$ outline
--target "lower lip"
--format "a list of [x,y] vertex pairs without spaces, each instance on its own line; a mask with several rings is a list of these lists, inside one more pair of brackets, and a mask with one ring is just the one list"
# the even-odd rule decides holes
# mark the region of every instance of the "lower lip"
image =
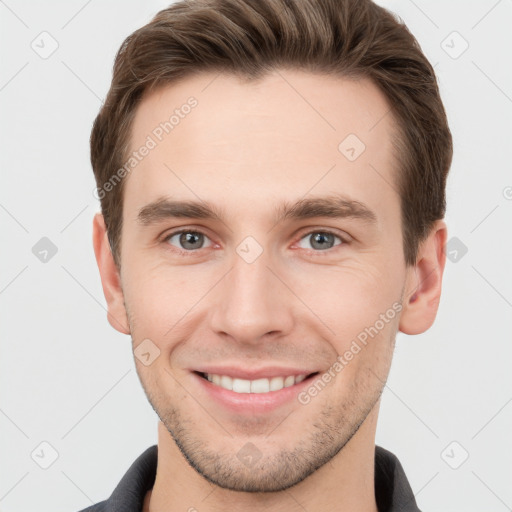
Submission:
[[295,400],[298,402],[297,396],[303,389],[310,385],[318,374],[314,374],[297,384],[283,388],[277,391],[271,391],[267,393],[238,393],[224,388],[213,383],[192,371],[192,376],[196,379],[204,391],[214,400],[230,411],[238,413],[251,413],[259,414],[272,411],[281,406]]

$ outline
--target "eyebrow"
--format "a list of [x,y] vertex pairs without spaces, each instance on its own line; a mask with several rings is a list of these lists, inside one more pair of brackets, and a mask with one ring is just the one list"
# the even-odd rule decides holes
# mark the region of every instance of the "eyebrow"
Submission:
[[[288,219],[299,220],[318,217],[337,218],[350,218],[359,220],[369,224],[377,224],[377,214],[362,202],[341,196],[332,195],[300,199],[296,203],[284,202],[275,209],[275,216],[274,220],[276,224]],[[167,219],[176,218],[188,218],[214,220],[225,222],[223,211],[205,201],[180,201],[163,197],[141,208],[137,216],[137,222],[145,227]]]

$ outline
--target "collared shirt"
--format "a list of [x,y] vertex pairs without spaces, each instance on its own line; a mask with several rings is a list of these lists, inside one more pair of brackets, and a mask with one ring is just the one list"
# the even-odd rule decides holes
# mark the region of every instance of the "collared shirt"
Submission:
[[[147,449],[135,460],[107,500],[102,501],[79,512],[141,512],[146,493],[153,487],[155,481],[157,465],[157,445],[153,445]],[[415,498],[402,466],[397,457],[392,453],[380,446],[376,446],[375,457],[375,493],[377,505],[379,512],[421,512],[416,503]]]

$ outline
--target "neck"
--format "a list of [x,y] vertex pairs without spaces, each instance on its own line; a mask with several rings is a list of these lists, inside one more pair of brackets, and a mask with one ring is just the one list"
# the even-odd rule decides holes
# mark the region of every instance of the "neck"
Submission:
[[374,483],[375,437],[378,403],[352,438],[338,454],[300,483],[284,491],[265,493],[251,493],[237,492],[223,489],[207,481],[191,467],[181,453],[167,429],[160,420],[158,427],[158,459],[156,479],[152,490],[147,493],[142,512],[170,512],[179,511],[202,512],[216,512],[226,510],[241,510],[252,512],[264,510],[270,512],[304,512],[318,512],[328,510],[339,510],[345,512],[377,512]]

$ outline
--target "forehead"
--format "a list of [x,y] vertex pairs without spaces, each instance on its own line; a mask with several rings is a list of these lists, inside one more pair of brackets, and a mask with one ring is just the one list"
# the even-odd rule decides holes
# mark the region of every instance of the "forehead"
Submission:
[[[222,199],[224,208],[264,207],[271,199],[296,200],[311,192],[317,194],[337,192],[375,206],[388,207],[396,213],[399,200],[396,191],[392,138],[395,128],[388,103],[378,88],[367,79],[356,80],[292,70],[279,70],[251,82],[226,74],[202,73],[163,87],[145,96],[138,107],[132,127],[131,150],[139,153],[137,163],[128,174],[125,186],[125,208],[134,213],[149,202],[165,195],[181,199],[202,198],[214,203]],[[145,146],[149,148],[142,158],[139,151]]]

